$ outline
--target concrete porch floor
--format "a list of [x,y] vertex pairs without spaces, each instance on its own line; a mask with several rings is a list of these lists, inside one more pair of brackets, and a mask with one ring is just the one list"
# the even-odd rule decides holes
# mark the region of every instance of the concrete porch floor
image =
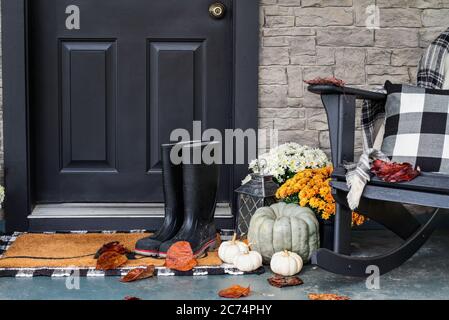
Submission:
[[[299,287],[279,289],[269,286],[266,279],[272,274],[270,272],[257,276],[162,277],[144,280],[138,282],[125,284],[120,282],[117,277],[95,278],[80,278],[80,290],[67,290],[66,285],[66,279],[40,278],[19,279],[15,278],[0,278],[0,299],[86,299],[90,300],[101,299],[116,299],[121,300],[126,296],[135,296],[145,300],[172,299],[188,299],[193,300],[218,299],[217,292],[222,289],[234,284],[239,284],[243,286],[251,286],[253,292],[250,298],[258,300],[283,299],[307,299],[307,294],[312,292],[323,293],[335,293],[349,296],[354,299],[449,299],[449,274],[447,267],[449,260],[449,230],[440,230],[434,234],[425,246],[411,259],[401,267],[381,277],[379,290],[370,290],[365,287],[365,279],[344,277],[332,274],[309,265],[304,268],[300,275],[305,284]],[[355,231],[353,235],[353,242],[357,253],[378,254],[399,243],[398,239],[389,232],[380,230]]]

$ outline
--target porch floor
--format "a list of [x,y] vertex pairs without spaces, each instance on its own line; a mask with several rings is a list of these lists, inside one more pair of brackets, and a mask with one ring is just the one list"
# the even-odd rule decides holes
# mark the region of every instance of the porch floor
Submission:
[[[440,230],[433,235],[429,241],[414,257],[401,267],[381,277],[379,290],[370,290],[365,287],[365,279],[345,277],[331,274],[312,266],[306,266],[300,276],[305,284],[299,287],[279,289],[269,286],[266,279],[270,276],[270,271],[260,276],[240,276],[176,277],[160,277],[127,284],[119,282],[118,277],[94,278],[80,278],[80,290],[70,290],[66,288],[66,279],[42,278],[0,278],[0,299],[122,299],[126,296],[135,296],[146,300],[169,299],[218,299],[217,294],[219,290],[234,284],[245,286],[250,285],[253,291],[251,298],[264,300],[275,299],[307,299],[307,293],[336,293],[349,296],[353,299],[449,299],[449,274],[447,270],[447,265],[449,261],[449,230]],[[374,254],[384,252],[387,248],[396,245],[399,240],[389,232],[381,230],[353,231],[353,243],[358,253]]]

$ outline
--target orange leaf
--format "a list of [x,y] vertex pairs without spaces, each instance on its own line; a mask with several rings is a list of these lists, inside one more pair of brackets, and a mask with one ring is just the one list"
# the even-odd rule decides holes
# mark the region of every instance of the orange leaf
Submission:
[[148,278],[153,277],[155,268],[154,265],[150,265],[145,268],[138,268],[130,270],[125,276],[121,278],[120,282],[131,282]]
[[238,285],[234,285],[230,287],[219,291],[218,295],[221,297],[226,298],[231,298],[236,299],[241,297],[245,297],[249,296],[250,292],[250,287],[246,288],[242,287]]
[[312,293],[308,295],[309,300],[350,300],[350,298],[346,296],[341,296],[334,294],[318,294]]
[[97,261],[96,269],[99,270],[110,270],[115,269],[121,266],[127,262],[128,261],[127,257],[123,255],[113,251],[107,251],[100,256]]
[[166,260],[165,265],[166,267],[174,270],[183,271],[188,271],[193,269],[197,265],[197,261],[194,257],[192,249],[190,243],[185,241],[180,241],[172,245],[167,252]]

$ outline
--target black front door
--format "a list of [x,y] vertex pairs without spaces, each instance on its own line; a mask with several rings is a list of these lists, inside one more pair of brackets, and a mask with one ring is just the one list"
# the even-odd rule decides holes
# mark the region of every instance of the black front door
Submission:
[[[203,129],[216,128],[221,131],[232,126],[232,5],[231,0],[222,0],[228,10],[222,19],[214,19],[209,14],[210,0],[31,0],[29,4],[29,20],[30,116],[35,198],[36,203],[91,202],[163,202],[159,147],[161,143],[168,143],[172,129],[183,128],[191,131],[193,120],[202,121]],[[225,168],[222,172],[219,202],[229,201],[230,175]]]

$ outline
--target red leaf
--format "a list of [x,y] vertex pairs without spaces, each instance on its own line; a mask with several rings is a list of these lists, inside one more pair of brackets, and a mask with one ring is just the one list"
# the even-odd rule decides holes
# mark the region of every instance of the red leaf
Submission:
[[301,285],[304,283],[303,282],[300,278],[295,276],[289,277],[277,275],[274,275],[268,279],[269,284],[275,287],[282,288],[282,287],[295,286]]
[[183,271],[188,271],[193,269],[197,265],[197,261],[194,257],[192,249],[190,243],[185,241],[180,241],[172,245],[167,252],[165,264],[166,267],[174,270]]
[[308,295],[309,300],[350,300],[350,298],[346,296],[341,296],[334,294],[318,294],[312,293]]
[[221,297],[226,298],[231,298],[235,299],[243,297],[247,297],[250,293],[250,287],[246,288],[242,287],[238,285],[235,285],[228,288],[222,290],[217,294]]
[[153,277],[155,268],[154,265],[149,265],[148,267],[144,268],[138,268],[130,270],[125,276],[121,278],[120,282],[131,282],[148,278]]
[[97,261],[96,269],[99,270],[109,270],[116,269],[126,263],[128,260],[125,256],[116,252],[112,251],[107,251],[100,256]]
[[393,183],[410,181],[419,176],[420,172],[419,166],[415,171],[410,163],[405,163],[387,162],[380,160],[375,160],[372,165],[371,172],[384,181]]
[[343,80],[333,77],[328,77],[324,78],[318,77],[316,78],[311,80],[307,80],[303,81],[307,84],[312,85],[333,85],[337,86],[342,87],[346,84],[345,83]]
[[130,250],[125,247],[117,241],[113,241],[105,244],[98,250],[95,256],[95,259],[97,259],[104,253],[110,251],[115,252],[121,254],[126,254],[131,252]]

